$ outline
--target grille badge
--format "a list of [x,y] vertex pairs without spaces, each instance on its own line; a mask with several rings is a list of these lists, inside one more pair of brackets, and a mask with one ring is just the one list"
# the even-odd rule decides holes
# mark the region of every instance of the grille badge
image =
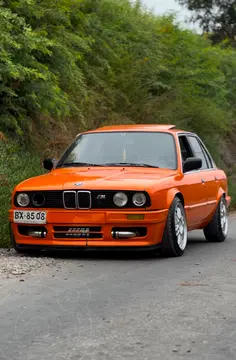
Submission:
[[79,186],[83,185],[83,182],[79,182],[75,183],[75,186]]
[[106,195],[103,195],[101,194],[97,196],[98,201],[99,200],[102,200],[106,199]]

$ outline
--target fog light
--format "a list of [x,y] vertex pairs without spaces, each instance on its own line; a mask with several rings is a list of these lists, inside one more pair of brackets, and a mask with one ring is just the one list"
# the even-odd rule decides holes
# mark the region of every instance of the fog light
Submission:
[[28,233],[29,236],[37,238],[45,238],[47,234],[48,233],[44,230],[29,230]]

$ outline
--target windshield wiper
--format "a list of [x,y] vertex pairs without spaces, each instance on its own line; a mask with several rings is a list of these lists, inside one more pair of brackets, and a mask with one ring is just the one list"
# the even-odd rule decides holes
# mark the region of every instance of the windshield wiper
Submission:
[[160,167],[144,163],[122,163],[124,162],[118,163],[113,163],[97,164],[81,162],[67,162],[69,163],[64,163],[57,166],[57,168],[68,167],[74,167],[72,166],[79,167],[85,167],[89,166],[94,167],[100,167],[113,166],[117,166],[142,167],[154,168],[158,168]]
[[99,166],[105,166],[103,165],[90,163],[82,162],[70,162],[61,164],[60,165],[56,167],[68,167],[73,166],[71,167],[75,166],[77,167],[81,167],[85,166],[83,167],[92,166],[90,167],[94,166],[92,167]]
[[144,163],[124,163],[120,162],[122,163],[107,163],[102,166],[120,166],[141,167],[157,168],[158,168],[160,167]]

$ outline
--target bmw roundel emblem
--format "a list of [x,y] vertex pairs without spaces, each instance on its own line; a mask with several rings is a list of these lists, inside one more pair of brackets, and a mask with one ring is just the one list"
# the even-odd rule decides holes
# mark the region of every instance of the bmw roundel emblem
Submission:
[[80,186],[84,184],[81,182],[77,182],[79,183],[75,183],[75,186]]

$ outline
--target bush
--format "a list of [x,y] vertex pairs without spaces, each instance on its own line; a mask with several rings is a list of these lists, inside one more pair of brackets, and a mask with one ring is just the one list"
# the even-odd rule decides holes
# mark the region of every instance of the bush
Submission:
[[26,149],[21,148],[18,144],[13,142],[5,144],[0,142],[0,246],[9,246],[8,211],[11,205],[11,195],[12,191],[16,185],[27,178],[42,174],[43,170],[40,164],[40,159],[38,155],[33,152]]

